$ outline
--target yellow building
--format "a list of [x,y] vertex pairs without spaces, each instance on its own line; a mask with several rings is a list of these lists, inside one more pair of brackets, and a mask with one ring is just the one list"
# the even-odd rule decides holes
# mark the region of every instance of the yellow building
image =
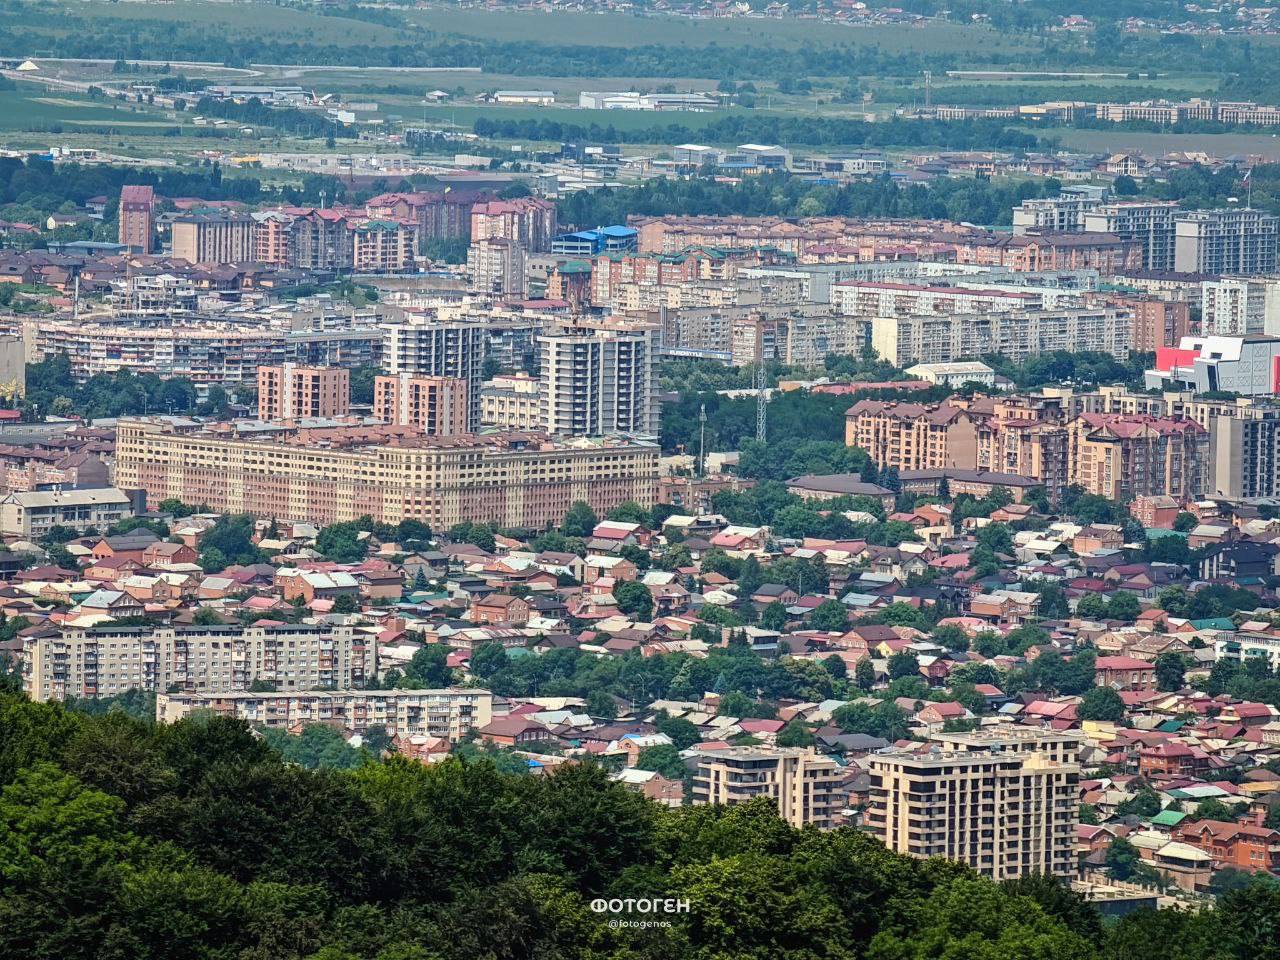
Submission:
[[389,524],[413,517],[441,530],[465,520],[486,520],[507,528],[540,529],[561,521],[570,503],[582,499],[600,514],[628,500],[649,505],[657,500],[658,444],[619,436],[554,440],[542,434],[428,436],[408,425],[337,425],[307,428],[280,424],[268,430],[228,423],[210,427],[196,421],[166,418],[122,419],[117,428],[115,476],[118,485],[146,490],[150,505],[171,497],[225,512],[329,524],[369,516]]

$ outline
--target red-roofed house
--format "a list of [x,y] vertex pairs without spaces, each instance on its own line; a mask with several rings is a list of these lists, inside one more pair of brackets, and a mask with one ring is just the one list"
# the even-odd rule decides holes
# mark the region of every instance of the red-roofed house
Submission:
[[1110,686],[1115,689],[1146,690],[1156,690],[1154,663],[1124,656],[1098,657],[1095,664],[1095,686]]

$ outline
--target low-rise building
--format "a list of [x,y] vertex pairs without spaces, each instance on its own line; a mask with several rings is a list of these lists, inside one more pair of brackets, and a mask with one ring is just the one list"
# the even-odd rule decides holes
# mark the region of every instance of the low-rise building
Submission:
[[371,727],[383,727],[390,736],[431,736],[457,743],[473,730],[491,723],[493,694],[486,690],[466,688],[444,688],[440,689],[269,692],[181,693],[159,693],[156,699],[157,721],[176,722],[199,710],[232,717],[266,728],[290,730],[300,724],[315,723],[335,724],[361,735]]
[[81,531],[90,527],[101,528],[109,527],[123,519],[134,515],[133,503],[128,495],[113,486],[93,489],[42,490],[11,493],[0,499],[0,534],[25,540],[41,540],[54,525]]

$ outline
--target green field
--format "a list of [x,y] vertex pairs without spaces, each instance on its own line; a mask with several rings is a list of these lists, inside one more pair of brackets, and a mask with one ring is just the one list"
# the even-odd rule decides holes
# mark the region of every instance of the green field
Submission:
[[141,105],[130,105],[96,102],[70,93],[45,91],[33,85],[24,85],[15,90],[0,90],[0,131],[47,130],[58,125],[71,131],[78,127],[92,128],[107,127],[138,131],[150,128],[170,128],[176,125],[174,121],[167,120],[163,112]]
[[1270,161],[1280,161],[1280,135],[1259,133],[1187,134],[1099,130],[1064,129],[1032,131],[1058,138],[1065,149],[1105,152],[1120,152],[1135,149],[1154,156],[1173,151],[1201,151],[1222,157],[1234,154],[1259,155]]
[[[403,32],[384,25],[325,15],[306,10],[261,3],[210,3],[199,0],[184,0],[171,4],[102,2],[98,0],[68,4],[68,9],[75,17],[126,20],[171,22],[183,26],[197,25],[218,31],[229,39],[252,37],[321,44],[360,44],[404,41]],[[55,36],[65,32],[55,16],[40,31]],[[38,50],[34,52],[54,56],[57,52]],[[111,50],[103,50],[102,57],[111,57]]]
[[562,12],[549,13],[440,8],[409,12],[408,17],[439,33],[507,41],[628,47],[650,44],[674,46],[702,46],[715,43],[721,46],[875,46],[889,52],[907,51],[948,53],[978,51],[986,55],[1002,50],[1013,52],[1034,49],[1034,43],[984,27],[937,23],[915,26],[859,26],[794,19],[779,20],[734,18],[701,20],[684,17]]

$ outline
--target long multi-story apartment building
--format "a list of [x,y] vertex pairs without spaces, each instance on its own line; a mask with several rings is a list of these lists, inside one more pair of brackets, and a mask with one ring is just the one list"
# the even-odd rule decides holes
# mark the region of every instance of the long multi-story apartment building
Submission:
[[734,805],[749,802],[758,797],[767,797],[775,803],[780,817],[797,828],[811,824],[822,829],[833,828],[840,806],[835,787],[841,776],[839,766],[832,759],[816,754],[812,749],[749,747],[702,752],[699,757],[697,771],[692,782],[692,803]]
[[477,322],[443,322],[411,315],[405,322],[388,324],[384,327],[383,368],[388,375],[397,376],[404,374],[460,379],[466,382],[468,393],[467,430],[477,430],[480,422],[480,395],[488,334],[485,324]]
[[1159,348],[1175,344],[1191,333],[1191,320],[1190,303],[1143,297],[1135,299],[1126,299],[1125,304],[1133,313],[1133,350],[1139,352],[1154,352]]
[[867,762],[872,789],[864,820],[866,827],[893,851],[922,859],[939,856],[958,861],[993,879],[1002,880],[1037,873],[1067,877],[1075,874],[1075,830],[1078,819],[1078,743],[1054,734],[1041,739],[1031,731],[1007,737],[979,733],[938,735],[930,749],[873,754]]
[[1042,297],[1032,292],[930,286],[917,284],[861,281],[846,281],[832,285],[831,292],[833,305],[845,316],[868,317],[900,317],[934,315],[977,314],[1040,309],[1043,305]]
[[302,209],[285,211],[293,217],[288,244],[289,264],[304,270],[323,272],[350,269],[353,260],[352,233],[345,215],[333,209]]
[[309,367],[287,363],[280,365],[258,367],[257,374],[258,418],[269,421],[302,418],[328,418],[345,416],[350,410],[350,371],[335,367]]
[[1167,495],[1179,499],[1198,497],[1208,490],[1209,432],[1191,419],[1085,413],[1070,422],[1070,482],[1090,492],[1118,501],[1128,501],[1137,496]]
[[1178,203],[1171,201],[1116,201],[1102,204],[1082,213],[1082,220],[1084,232],[1111,234],[1139,244],[1142,252],[1142,268],[1151,271],[1170,271],[1174,269],[1174,219],[1179,210]]
[[1280,219],[1263,211],[1245,208],[1181,212],[1175,219],[1175,245],[1173,270],[1184,273],[1257,275],[1275,272],[1277,265],[1277,242]]
[[877,464],[904,472],[957,469],[1021,476],[1042,484],[1052,499],[1068,484],[1068,436],[1060,406],[1031,397],[1014,396],[930,405],[870,400],[858,401],[846,414],[846,445],[862,448]]
[[252,261],[254,254],[255,220],[248,215],[221,211],[202,211],[183,214],[173,219],[171,226],[172,256],[194,263],[228,264]]
[[254,681],[272,682],[284,693],[325,688],[344,690],[363,686],[376,675],[376,645],[373,640],[347,626],[261,625],[250,626],[230,625],[195,627],[99,627],[87,629],[65,628],[55,633],[30,636],[24,641],[22,659],[24,691],[35,701],[109,697],[134,689],[159,693],[174,690],[190,693],[221,694],[248,690]]
[[541,434],[426,436],[414,428],[389,425],[302,427],[279,425],[269,432],[256,427],[241,433],[234,424],[209,427],[196,421],[173,418],[122,419],[117,429],[115,480],[122,488],[146,489],[150,505],[172,497],[219,511],[329,524],[368,515],[387,524],[414,517],[438,530],[481,517],[506,527],[537,530],[559,522],[568,504],[581,499],[601,514],[626,501],[648,504],[656,501],[659,447],[654,443],[625,437],[553,439]]
[[592,436],[619,433],[652,436],[658,430],[658,411],[654,396],[654,368],[657,331],[648,325],[627,325],[616,323],[576,322],[551,328],[539,336],[542,430],[553,435]]
[[30,327],[35,356],[42,358],[66,354],[76,380],[84,380],[97,374],[126,370],[137,374],[154,373],[164,378],[185,377],[198,384],[253,383],[260,365],[280,363],[285,359],[287,337],[282,331],[213,320],[205,320],[146,327],[126,324],[41,320]]
[[374,382],[373,417],[387,423],[417,427],[425,434],[435,436],[447,436],[468,432],[468,383],[462,379],[446,377],[424,377],[403,373],[397,376],[377,376]]
[[413,222],[422,244],[431,240],[467,238],[470,232],[470,215],[473,204],[493,199],[492,194],[470,190],[454,188],[441,192],[390,193],[378,195],[365,202],[365,212],[369,217]]
[[314,723],[334,724],[363,735],[370,727],[382,727],[392,736],[431,736],[458,743],[472,731],[488,725],[493,719],[493,695],[487,690],[451,687],[438,689],[307,691],[288,692],[158,693],[156,700],[157,721],[174,723],[198,711],[233,717],[267,729],[293,729],[296,725]]
[[1088,309],[1068,309],[1003,313],[892,317],[874,317],[869,320],[870,345],[881,358],[898,367],[906,367],[916,363],[944,363],[996,353],[1018,361],[1032,355],[1060,350],[1076,351],[1087,343],[1089,349],[1109,353],[1119,358],[1127,357],[1132,347],[1132,313],[1124,308],[1101,307]]

